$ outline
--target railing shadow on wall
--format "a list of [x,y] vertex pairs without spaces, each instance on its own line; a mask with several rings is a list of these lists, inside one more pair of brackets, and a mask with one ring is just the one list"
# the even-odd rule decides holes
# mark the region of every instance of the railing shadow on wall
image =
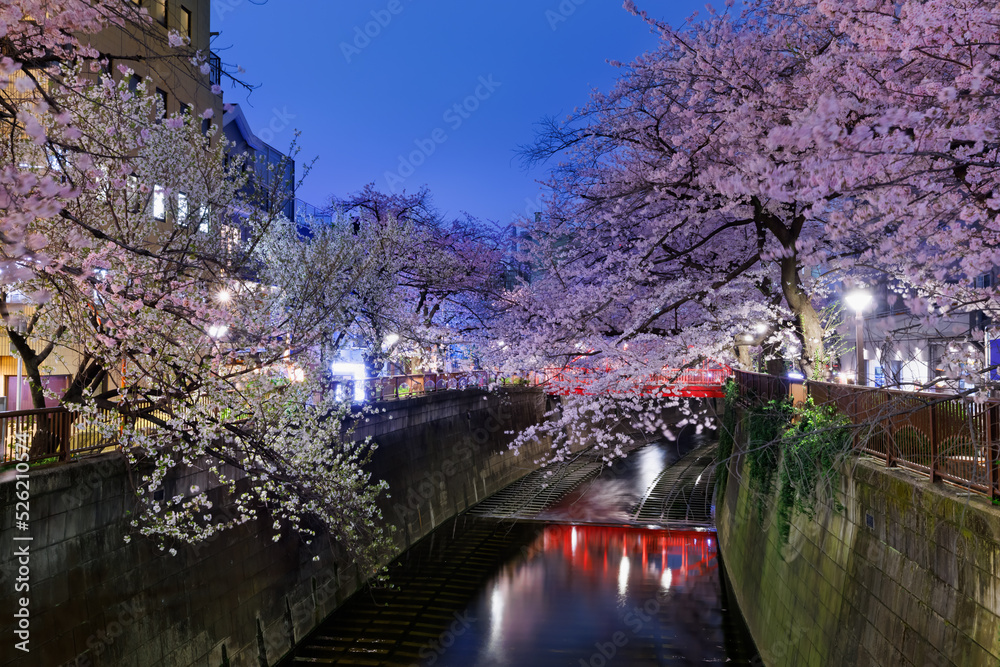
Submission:
[[980,403],[959,395],[925,392],[915,392],[810,381],[795,384],[786,378],[734,370],[734,377],[743,400],[758,403],[785,398],[797,393],[800,398],[810,397],[816,405],[830,405],[846,416],[855,427],[854,446],[858,451],[883,460],[888,467],[903,467],[926,475],[934,482],[946,481],[995,499],[1000,499],[1000,476],[997,469],[1000,456],[1000,401],[992,398]]

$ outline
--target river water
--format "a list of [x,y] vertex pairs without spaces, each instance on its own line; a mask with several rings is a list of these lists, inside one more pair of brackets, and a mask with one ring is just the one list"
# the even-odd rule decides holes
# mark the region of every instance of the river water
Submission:
[[446,523],[401,556],[389,569],[389,586],[365,589],[354,596],[321,626],[284,665],[429,665],[463,667],[522,667],[759,664],[747,629],[727,590],[713,530],[668,530],[614,524],[643,487],[678,456],[666,445],[652,445],[631,455],[629,462],[592,481],[535,521],[503,521],[463,516]]

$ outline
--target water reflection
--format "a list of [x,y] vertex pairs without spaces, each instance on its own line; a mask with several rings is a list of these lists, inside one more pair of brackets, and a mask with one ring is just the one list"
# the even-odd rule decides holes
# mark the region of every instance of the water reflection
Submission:
[[446,523],[400,557],[389,569],[390,589],[363,590],[345,603],[282,665],[414,665],[454,667],[597,667],[721,663],[749,666],[757,654],[737,610],[728,606],[714,532],[653,530],[610,525],[623,518],[662,472],[700,441],[683,435],[677,443],[653,443],[611,466],[541,516],[546,523],[501,522],[463,517]]
[[497,523],[463,518],[444,526],[406,553],[390,569],[391,589],[364,590],[350,599],[313,634],[283,665],[411,665],[463,667],[594,667],[720,663],[750,665],[756,652],[738,612],[727,607],[713,532],[675,532],[617,527]]
[[748,664],[752,649],[720,600],[718,564],[714,532],[673,532],[617,527],[547,525],[522,556],[504,565],[483,594],[468,609],[477,621],[449,650],[426,664],[496,666],[505,665],[660,665],[723,662]]

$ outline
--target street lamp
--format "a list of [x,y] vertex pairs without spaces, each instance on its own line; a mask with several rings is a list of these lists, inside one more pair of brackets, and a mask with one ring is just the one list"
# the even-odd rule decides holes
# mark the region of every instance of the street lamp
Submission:
[[857,384],[862,385],[867,385],[866,368],[866,362],[864,358],[863,321],[863,312],[870,304],[872,300],[872,295],[866,291],[862,290],[854,290],[845,295],[844,299],[850,309],[855,310],[856,336],[856,354]]

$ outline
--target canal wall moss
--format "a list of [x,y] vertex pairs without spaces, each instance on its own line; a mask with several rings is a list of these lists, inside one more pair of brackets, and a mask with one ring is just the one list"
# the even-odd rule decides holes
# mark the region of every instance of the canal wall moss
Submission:
[[751,490],[744,460],[736,456],[729,461],[729,478],[717,507],[718,538],[724,564],[735,596],[766,666],[834,666],[955,665],[960,667],[997,666],[1000,658],[1000,511],[986,500],[868,459],[851,459],[840,478],[839,510],[819,503],[812,518],[796,511],[791,518],[787,541],[782,537],[776,510],[777,488],[765,499],[763,516],[759,514],[760,503]]
[[[165,555],[139,535],[125,543],[133,497],[128,472],[120,455],[107,454],[61,466],[33,469],[30,474],[30,542],[15,542],[16,480],[0,482],[0,666],[159,667],[270,667],[361,585],[361,575],[328,540],[316,539],[310,546],[291,534],[274,543],[269,525],[263,519],[226,532],[199,546],[180,548],[176,556]],[[370,465],[374,478],[388,480],[392,497],[383,501],[383,516],[397,527],[399,551],[472,504],[537,468],[536,461],[549,446],[545,441],[523,448],[516,457],[507,447],[511,434],[543,419],[547,400],[539,389],[513,388],[501,394],[480,391],[446,392],[380,405],[384,411],[360,424],[359,436],[371,435],[380,444]],[[30,548],[30,589],[22,595],[28,599],[29,653],[16,650],[19,556],[17,552],[24,544]],[[172,489],[205,482],[194,471],[171,479]]]

